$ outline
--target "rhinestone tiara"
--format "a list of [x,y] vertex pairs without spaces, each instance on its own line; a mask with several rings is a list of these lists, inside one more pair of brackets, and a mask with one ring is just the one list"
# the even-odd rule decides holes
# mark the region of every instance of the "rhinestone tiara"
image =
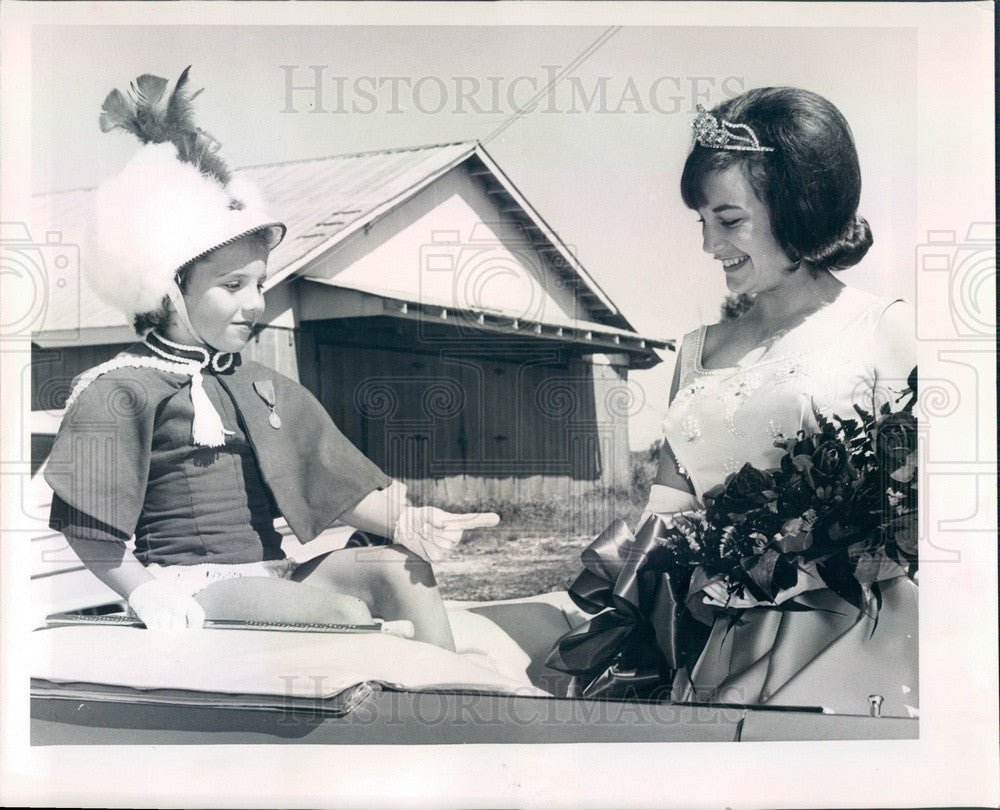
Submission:
[[737,124],[724,120],[720,121],[699,103],[696,107],[697,114],[693,122],[693,127],[697,144],[707,147],[718,149],[759,152],[770,152],[775,150],[771,147],[761,146],[756,134],[749,126],[742,124]]

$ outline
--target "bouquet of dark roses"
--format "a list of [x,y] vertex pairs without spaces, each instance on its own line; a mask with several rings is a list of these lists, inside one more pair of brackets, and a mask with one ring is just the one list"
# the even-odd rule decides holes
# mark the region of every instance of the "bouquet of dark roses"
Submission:
[[739,605],[741,597],[767,604],[797,585],[804,570],[858,608],[880,600],[878,582],[905,575],[912,577],[917,570],[917,422],[912,410],[916,400],[916,368],[894,410],[890,402],[869,411],[855,405],[856,418],[815,414],[817,430],[775,443],[786,450],[777,469],[760,470],[748,464],[704,496],[705,512],[678,516],[662,541],[676,551],[677,565],[695,566],[688,591],[699,590],[708,580],[720,581]]
[[570,595],[581,608],[599,616],[560,639],[549,658],[549,665],[577,676],[583,694],[622,695],[629,677],[649,694],[668,682],[676,668],[693,663],[707,634],[693,617],[689,597],[704,590],[717,605],[738,610],[752,606],[799,610],[810,608],[793,597],[806,590],[825,586],[862,611],[877,612],[881,604],[880,583],[901,576],[913,577],[917,569],[917,423],[913,410],[916,401],[917,375],[914,367],[898,400],[870,409],[857,406],[853,417],[815,413],[817,429],[775,443],[785,451],[777,468],[762,470],[748,464],[704,496],[703,510],[651,516],[633,537],[622,521],[615,521],[583,554],[584,570],[570,588]]

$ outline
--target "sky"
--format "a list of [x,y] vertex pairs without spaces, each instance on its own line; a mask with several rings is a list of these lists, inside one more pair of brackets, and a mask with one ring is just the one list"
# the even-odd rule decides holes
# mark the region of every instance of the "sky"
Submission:
[[[36,192],[92,186],[118,170],[134,151],[136,141],[123,133],[100,134],[96,119],[107,91],[147,72],[173,79],[190,63],[192,86],[206,88],[196,103],[197,121],[222,143],[231,164],[236,166],[478,138],[512,181],[569,246],[640,334],[676,339],[703,323],[715,322],[726,293],[720,265],[702,251],[696,214],[683,206],[678,189],[696,101],[710,106],[749,87],[796,84],[833,100],[852,125],[860,154],[864,186],[860,212],[870,221],[876,241],[864,264],[841,275],[844,280],[877,294],[911,295],[916,195],[916,36],[907,29],[760,28],[732,27],[265,26],[193,25],[185,26],[51,26],[34,28],[32,43],[32,183]],[[630,374],[638,401],[646,403],[630,421],[630,445],[639,450],[658,438],[675,355],[664,351],[662,365]]]

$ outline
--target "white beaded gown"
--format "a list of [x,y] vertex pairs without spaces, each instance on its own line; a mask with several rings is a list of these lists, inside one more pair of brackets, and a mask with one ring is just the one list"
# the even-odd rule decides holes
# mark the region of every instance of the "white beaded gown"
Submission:
[[[702,361],[705,325],[685,336],[680,350],[678,387],[663,424],[665,439],[699,497],[748,462],[761,469],[776,467],[784,451],[774,445],[775,439],[815,428],[814,408],[827,415],[854,416],[854,402],[868,409],[905,389],[907,375],[916,363],[912,310],[902,300],[876,297],[845,286],[836,299],[795,327],[748,354],[731,368],[705,368]],[[682,670],[674,682],[674,699],[823,706],[844,713],[868,714],[870,694],[882,696],[884,713],[907,717],[917,707],[917,640],[916,585],[903,577],[881,583],[884,599],[877,623],[827,589],[812,590],[797,600],[817,609],[800,612],[755,608],[745,611],[736,627],[721,616],[714,621],[708,643],[691,672]]]

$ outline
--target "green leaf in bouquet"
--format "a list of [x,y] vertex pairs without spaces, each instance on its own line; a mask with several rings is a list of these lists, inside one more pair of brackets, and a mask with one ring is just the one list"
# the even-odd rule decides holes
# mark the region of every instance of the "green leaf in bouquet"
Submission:
[[760,558],[751,557],[741,559],[741,564],[744,568],[746,573],[742,579],[737,580],[738,586],[729,588],[730,592],[738,596],[743,596],[748,595],[755,600],[762,602],[772,601],[773,597],[773,592],[769,589],[762,588],[749,574],[749,570],[753,567],[753,564]]
[[779,546],[782,552],[786,554],[797,554],[805,551],[811,547],[813,542],[812,534],[808,531],[804,531],[789,535],[783,535],[779,541]]
[[705,586],[718,579],[717,577],[710,577],[705,571],[703,567],[699,565],[692,571],[687,590],[687,594],[692,594],[703,590]]
[[804,472],[811,470],[813,466],[812,455],[811,454],[800,454],[792,456],[791,461],[797,471]]
[[841,426],[846,438],[850,440],[854,439],[860,432],[860,427],[858,421],[854,419],[845,419],[840,422]]
[[902,411],[910,412],[916,403],[918,395],[918,370],[916,365],[911,371],[907,378],[907,388],[902,391],[899,399],[897,402],[908,396],[909,398],[906,403],[902,406]]
[[890,473],[890,478],[898,482],[905,483],[910,481],[915,477],[917,466],[917,453],[913,452],[907,458],[905,462],[902,466]]
[[820,434],[831,424],[827,417],[813,404],[813,414],[818,426]]
[[862,540],[848,545],[846,551],[847,556],[849,561],[856,562],[860,559],[862,555],[868,552],[869,548],[869,542]]
[[898,509],[903,502],[905,497],[903,492],[892,487],[888,487],[886,490],[886,502],[890,510],[891,509]]
[[791,556],[779,555],[778,559],[775,565],[772,579],[776,591],[784,590],[795,586],[798,581],[799,567]]
[[810,456],[815,452],[816,446],[811,436],[807,436],[804,432],[800,431],[799,437],[792,447],[790,452],[794,456],[803,455]]
[[861,587],[854,575],[852,568],[842,554],[834,554],[821,561],[817,562],[817,572],[828,588],[849,603],[860,609],[863,603]]
[[767,536],[759,532],[752,532],[748,538],[753,542],[753,550],[757,553],[763,553],[767,548],[770,542]]
[[855,567],[855,577],[862,586],[869,586],[877,582],[905,575],[905,571],[898,563],[882,553],[874,554],[865,552],[860,557]]
[[834,522],[825,526],[826,536],[830,541],[837,542],[843,542],[848,537],[855,533],[851,527],[842,525],[840,522]]
[[776,569],[781,558],[779,553],[773,549],[769,549],[758,557],[748,559],[747,563],[752,563],[747,570],[747,574],[755,585],[771,600],[779,588],[774,580]]
[[812,545],[811,522],[800,517],[787,520],[782,526],[778,543],[783,554],[795,554],[806,550]]
[[861,418],[863,424],[867,425],[873,421],[874,417],[872,413],[870,413],[857,404],[854,404],[854,409],[858,414]]
[[813,508],[808,508],[800,515],[796,516],[801,522],[801,529],[806,531],[811,530],[817,520],[818,516],[817,512]]

